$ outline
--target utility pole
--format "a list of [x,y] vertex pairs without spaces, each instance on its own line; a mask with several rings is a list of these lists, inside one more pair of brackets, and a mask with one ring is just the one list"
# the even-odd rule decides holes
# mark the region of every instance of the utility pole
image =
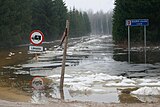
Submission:
[[65,67],[66,60],[67,50],[68,41],[69,27],[69,22],[70,21],[66,20],[66,26],[65,30],[64,43],[64,49],[63,53],[62,66],[61,72],[60,85],[60,89],[61,99],[65,99],[64,98],[63,85],[64,81]]

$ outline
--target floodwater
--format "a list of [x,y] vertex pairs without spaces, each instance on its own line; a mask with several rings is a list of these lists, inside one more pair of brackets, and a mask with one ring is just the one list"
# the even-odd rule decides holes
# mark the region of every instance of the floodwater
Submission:
[[[68,48],[66,65],[66,69],[64,83],[64,93],[60,93],[59,89],[60,75],[62,59],[62,54],[63,52],[61,48],[57,48],[54,43],[45,43],[44,47],[48,50],[38,55],[38,60],[35,61],[34,54],[28,54],[27,49],[23,47],[16,49],[1,51],[0,54],[2,58],[1,62],[0,77],[0,87],[2,88],[7,87],[11,89],[13,88],[17,90],[16,92],[21,91],[23,96],[28,96],[26,99],[30,98],[29,102],[36,103],[46,103],[60,99],[62,94],[64,95],[64,101],[89,101],[111,103],[129,103],[152,102],[159,102],[160,98],[158,94],[154,96],[145,96],[133,95],[129,93],[122,93],[121,90],[128,88],[139,88],[148,86],[149,87],[160,87],[160,56],[158,55],[160,51],[160,47],[156,46],[147,47],[147,64],[144,64],[144,48],[139,46],[131,48],[131,64],[127,63],[128,57],[127,50],[126,46],[121,46],[115,45],[112,39],[112,35],[108,35],[96,36],[92,35],[79,38],[70,39]],[[31,80],[37,76],[43,77],[45,86],[44,90],[34,90],[31,86]],[[5,100],[10,100],[7,96]],[[16,97],[11,99],[16,101]],[[0,92],[0,99],[2,97]]]

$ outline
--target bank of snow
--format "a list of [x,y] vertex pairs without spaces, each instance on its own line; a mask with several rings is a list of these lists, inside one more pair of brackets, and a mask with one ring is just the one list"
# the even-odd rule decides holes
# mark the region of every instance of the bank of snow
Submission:
[[[98,85],[104,88],[107,87],[146,87],[144,86],[153,87],[160,87],[160,81],[155,79],[131,79],[121,76],[113,76],[103,73],[92,73],[94,72],[88,73],[81,72],[78,72],[70,74],[65,74],[64,84],[68,87],[69,87],[69,90],[76,91],[82,91],[91,90],[96,86]],[[49,79],[53,79],[55,82],[59,83],[60,79],[60,75],[59,74],[56,74],[48,76]]]
[[[65,74],[64,84],[65,94],[65,98],[70,100],[86,101],[106,102],[106,98],[111,98],[109,97],[116,98],[113,100],[112,98],[112,102],[120,103],[119,102],[118,97],[119,93],[117,89],[120,88],[124,89],[125,88],[130,88],[139,87],[139,89],[135,91],[131,92],[131,96],[132,95],[140,100],[140,101],[145,102],[153,102],[151,101],[157,102],[157,100],[155,97],[156,101],[152,99],[151,99],[144,100],[147,98],[149,98],[146,96],[156,96],[160,95],[160,87],[154,86],[155,85],[153,84],[158,85],[159,81],[158,79],[131,79],[121,76],[115,76],[109,75],[105,73],[95,73],[91,71],[87,71],[89,72],[75,72],[67,74]],[[49,79],[53,79],[53,81],[58,83],[59,85],[60,80],[60,76],[59,74],[56,74],[48,76]],[[54,92],[49,94],[54,98],[59,98],[59,96],[57,93],[58,97],[54,95],[56,94]],[[142,98],[138,96],[144,96],[145,99],[142,99]],[[102,100],[101,97],[103,96],[105,99]],[[101,100],[97,101],[97,99],[101,99]],[[144,86],[147,84],[148,87]],[[55,88],[55,86],[52,87]]]
[[150,96],[156,96],[160,95],[160,87],[141,87],[143,88],[139,88],[138,90],[131,92],[131,94],[136,95]]

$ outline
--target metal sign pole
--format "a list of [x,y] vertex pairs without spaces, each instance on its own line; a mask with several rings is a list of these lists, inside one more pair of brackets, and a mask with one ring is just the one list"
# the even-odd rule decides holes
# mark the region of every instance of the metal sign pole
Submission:
[[144,26],[144,53],[145,59],[144,60],[146,61],[144,61],[146,65],[147,60],[146,51],[146,26],[149,26],[149,19],[133,19],[131,20],[126,20],[126,26],[128,26],[128,63],[130,63],[130,51],[131,53],[130,44],[130,26]]
[[145,65],[146,63],[146,26],[144,26],[144,49],[145,61]]
[[128,63],[130,63],[130,26],[128,26]]

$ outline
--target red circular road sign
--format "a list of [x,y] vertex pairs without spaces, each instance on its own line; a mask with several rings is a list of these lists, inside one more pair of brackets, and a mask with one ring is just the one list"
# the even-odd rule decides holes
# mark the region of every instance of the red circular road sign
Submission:
[[37,90],[41,90],[44,89],[44,82],[42,78],[40,77],[34,77],[31,82],[32,87]]
[[37,46],[41,45],[44,40],[44,34],[39,30],[33,30],[30,34],[30,43],[36,46]]

